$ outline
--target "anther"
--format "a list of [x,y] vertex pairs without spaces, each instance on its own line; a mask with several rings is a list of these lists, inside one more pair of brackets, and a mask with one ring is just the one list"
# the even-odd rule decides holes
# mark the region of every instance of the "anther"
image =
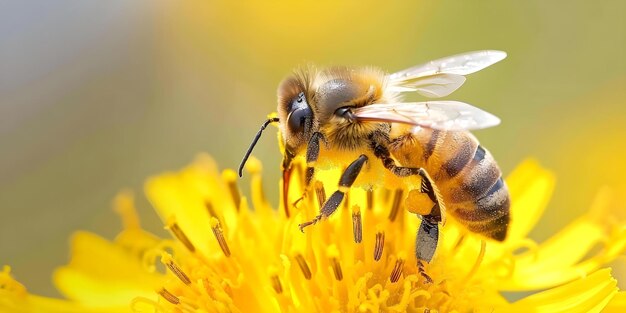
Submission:
[[219,220],[217,218],[213,217],[210,222],[213,233],[219,244],[221,249],[226,257],[229,257],[231,253],[229,249],[228,245],[224,237]]
[[343,278],[343,274],[339,259],[339,251],[336,245],[332,244],[327,248],[327,256],[329,260],[331,266],[336,280],[341,281]]
[[276,292],[277,294],[281,294],[283,291],[282,285],[280,279],[278,275],[272,275],[270,279],[271,279],[271,283],[273,288]]
[[160,295],[166,300],[171,303],[175,305],[177,305],[180,303],[180,299],[168,291],[164,288],[158,291],[159,296]]
[[235,206],[236,210],[238,211],[240,206],[241,200],[241,196],[237,183],[237,174],[233,171],[228,169],[223,172],[222,176],[224,181],[226,182]]
[[397,189],[394,195],[394,198],[392,207],[388,217],[391,222],[395,221],[399,211],[402,198],[403,198],[403,190],[401,189]]
[[161,262],[167,266],[173,274],[179,278],[184,284],[189,285],[191,284],[191,280],[189,278],[183,271],[174,261],[172,257],[169,254],[163,253],[161,257]]
[[380,231],[376,233],[375,245],[374,250],[374,259],[375,261],[379,261],[381,259],[383,251],[384,245],[385,234],[381,231]]
[[297,254],[295,257],[295,259],[301,270],[304,276],[307,280],[310,280],[312,276],[310,269],[306,260],[301,254]]
[[169,228],[169,229],[175,236],[190,252],[194,252],[195,251],[195,247],[176,222],[172,222],[165,228]]
[[206,207],[210,217],[217,217],[217,214],[215,210],[214,209],[212,202],[210,200],[206,200],[208,201],[205,201],[205,207]]
[[370,190],[367,190],[367,209],[371,211],[373,209],[374,197],[374,192],[372,189],[368,189]]
[[390,281],[393,283],[397,282],[400,278],[403,271],[404,260],[403,259],[399,257],[396,261],[396,262],[390,276]]
[[341,266],[338,258],[336,257],[332,257],[330,260],[331,264],[336,280],[340,281],[343,279],[343,275]]
[[315,190],[317,197],[319,205],[320,210],[321,209],[326,201],[326,193],[322,182],[318,181],[317,181],[315,185]]
[[358,205],[355,205],[353,208],[352,218],[353,228],[353,234],[355,243],[361,243],[362,241],[362,221],[360,209]]

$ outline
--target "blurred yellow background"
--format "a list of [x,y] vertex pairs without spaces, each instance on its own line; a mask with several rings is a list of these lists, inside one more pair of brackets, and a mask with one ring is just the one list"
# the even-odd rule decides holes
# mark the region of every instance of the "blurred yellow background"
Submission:
[[[63,0],[2,3],[0,11],[0,264],[12,264],[14,275],[36,294],[57,295],[49,280],[53,269],[67,261],[69,236],[77,229],[87,229],[111,238],[122,228],[109,203],[123,187],[135,190],[145,228],[161,234],[163,228],[142,195],[142,183],[149,175],[183,166],[199,152],[210,152],[223,167],[235,168],[266,115],[275,110],[276,84],[295,67],[309,62],[320,65],[375,65],[391,72],[443,56],[480,49],[506,50],[508,59],[470,77],[464,87],[447,98],[467,101],[501,117],[502,125],[475,133],[484,145],[490,149],[506,173],[529,155],[556,172],[558,179],[555,196],[533,237],[541,241],[589,208],[598,189],[604,185],[623,185],[626,174],[626,2],[621,0],[599,1],[497,1],[408,1],[402,4],[390,1],[231,1],[79,1]],[[253,153],[264,162],[270,199],[277,204],[278,184],[280,156],[274,134],[266,134]]]

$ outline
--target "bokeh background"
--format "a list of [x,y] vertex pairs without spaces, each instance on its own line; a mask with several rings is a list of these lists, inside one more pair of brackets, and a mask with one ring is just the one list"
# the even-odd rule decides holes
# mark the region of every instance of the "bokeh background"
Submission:
[[[475,133],[492,152],[506,174],[530,155],[555,172],[559,179],[551,205],[532,236],[540,241],[591,207],[595,193],[604,185],[621,186],[626,175],[626,0],[499,1],[353,1],[117,1],[4,1],[0,3],[0,263],[12,265],[14,275],[36,294],[57,295],[49,279],[54,268],[67,262],[69,236],[80,228],[112,238],[122,227],[109,205],[117,192],[125,188],[134,189],[145,228],[163,234],[161,224],[142,195],[142,183],[148,175],[182,167],[199,152],[210,152],[223,167],[236,167],[249,143],[267,114],[275,110],[276,84],[296,66],[310,62],[320,65],[375,65],[392,72],[436,58],[471,50],[497,49],[509,52],[507,60],[471,76],[463,88],[449,98],[467,101],[500,116],[502,125]],[[280,157],[273,129],[260,142],[254,153],[264,162],[268,186],[277,185]],[[273,203],[277,203],[277,189],[268,188]],[[626,270],[622,262],[615,265],[618,272]]]

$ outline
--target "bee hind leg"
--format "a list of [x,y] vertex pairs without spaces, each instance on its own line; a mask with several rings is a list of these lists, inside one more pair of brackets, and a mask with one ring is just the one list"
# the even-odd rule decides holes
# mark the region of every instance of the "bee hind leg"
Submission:
[[432,283],[432,279],[430,277],[425,271],[423,262],[430,263],[433,257],[437,247],[439,238],[439,228],[437,218],[432,215],[427,215],[422,217],[422,219],[416,238],[416,247],[415,254],[418,261],[418,272],[424,277],[427,282]]
[[422,179],[420,188],[420,192],[426,194],[434,205],[431,210],[423,212],[428,214],[422,215],[422,220],[416,238],[416,247],[415,254],[418,261],[418,270],[428,283],[432,283],[432,279],[425,272],[423,262],[429,263],[432,259],[437,248],[439,236],[439,224],[445,217],[445,208],[442,204],[437,190],[432,180],[425,169],[419,168],[404,167],[396,165],[388,150],[384,145],[378,144],[372,139],[371,147],[376,157],[380,159],[385,167],[395,175],[401,177],[406,177],[415,175],[419,175]]
[[434,205],[428,214],[422,215],[422,220],[416,238],[416,247],[415,254],[418,261],[418,271],[423,276],[427,283],[433,283],[432,279],[425,271],[423,262],[430,263],[438,246],[439,234],[439,224],[443,219],[442,217],[445,213],[445,209],[442,209],[440,198],[432,180],[428,174],[424,169],[420,168],[418,172],[422,179],[420,190],[423,193],[427,195]]
[[342,174],[339,183],[339,189],[333,193],[324,204],[319,215],[312,220],[298,225],[301,231],[307,226],[315,224],[320,220],[326,218],[336,211],[344,198],[345,194],[353,184],[365,163],[366,163],[368,159],[366,155],[360,155],[357,159],[350,164]]

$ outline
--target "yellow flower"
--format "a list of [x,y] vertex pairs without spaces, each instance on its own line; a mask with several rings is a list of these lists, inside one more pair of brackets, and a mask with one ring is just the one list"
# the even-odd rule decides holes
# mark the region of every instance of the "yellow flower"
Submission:
[[[626,222],[623,217],[612,215],[615,196],[608,189],[600,192],[591,210],[545,242],[538,244],[527,238],[527,234],[539,219],[551,195],[555,177],[531,160],[522,163],[507,179],[512,199],[512,221],[507,241],[498,243],[467,233],[450,218],[441,231],[440,244],[433,261],[424,268],[432,283],[419,273],[413,251],[419,219],[403,209],[403,192],[379,188],[372,192],[354,188],[334,215],[301,233],[297,224],[315,217],[328,189],[336,186],[338,171],[325,171],[320,181],[287,217],[284,211],[271,208],[263,193],[260,163],[252,158],[246,168],[251,176],[250,199],[242,196],[233,170],[219,172],[211,157],[201,156],[185,169],[150,178],[145,192],[175,239],[160,239],[141,229],[130,195],[123,193],[116,200],[116,207],[126,226],[113,243],[86,232],[77,233],[72,240],[72,260],[53,275],[56,285],[69,300],[49,299],[28,294],[23,286],[12,278],[7,266],[0,275],[0,311],[13,312],[277,312],[598,312],[623,312],[626,308],[626,293],[619,292],[608,268],[601,268],[626,250]],[[295,200],[302,192],[302,165],[298,165],[289,196]],[[500,294],[504,291],[533,291],[531,295],[511,303]]]

